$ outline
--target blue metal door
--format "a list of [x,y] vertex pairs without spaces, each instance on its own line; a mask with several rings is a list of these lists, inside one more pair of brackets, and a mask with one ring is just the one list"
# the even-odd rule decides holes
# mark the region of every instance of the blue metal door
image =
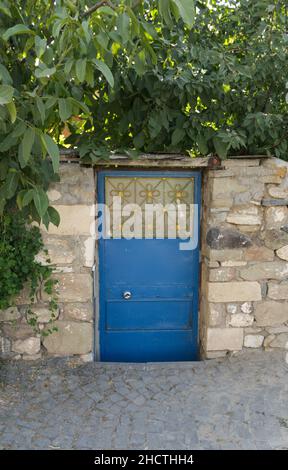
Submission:
[[[99,330],[100,352],[100,360],[115,362],[145,362],[198,360],[198,295],[199,273],[199,241],[193,250],[179,250],[179,238],[143,238],[139,239],[103,238],[99,238],[100,307]],[[101,171],[98,180],[98,203],[108,203],[107,188],[109,184],[113,189],[110,193],[125,198],[129,193],[127,189],[132,179],[139,181],[139,197],[148,197],[147,203],[154,197],[159,198],[160,190],[157,189],[156,178],[168,181],[169,186],[164,195],[184,195],[191,200],[191,204],[197,204],[199,208],[197,215],[197,239],[199,239],[200,189],[201,181],[199,172],[185,172]],[[181,186],[188,188],[188,180],[193,183],[193,191],[181,190]],[[144,185],[145,178],[151,183]]]

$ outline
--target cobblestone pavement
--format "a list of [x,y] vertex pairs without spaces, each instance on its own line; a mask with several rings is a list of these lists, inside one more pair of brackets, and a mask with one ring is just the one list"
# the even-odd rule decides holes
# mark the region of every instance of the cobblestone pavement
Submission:
[[233,357],[195,363],[162,364],[146,365],[80,364],[72,359],[52,359],[35,363],[0,363],[0,449],[190,449],[288,449],[288,369],[283,352],[252,352]]

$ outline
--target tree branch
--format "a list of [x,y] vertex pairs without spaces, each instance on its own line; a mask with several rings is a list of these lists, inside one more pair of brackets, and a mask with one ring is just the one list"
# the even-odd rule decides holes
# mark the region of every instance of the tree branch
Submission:
[[81,14],[81,17],[84,18],[91,15],[94,12],[102,6],[106,5],[113,9],[114,11],[115,7],[109,0],[101,0],[91,7],[86,11]]

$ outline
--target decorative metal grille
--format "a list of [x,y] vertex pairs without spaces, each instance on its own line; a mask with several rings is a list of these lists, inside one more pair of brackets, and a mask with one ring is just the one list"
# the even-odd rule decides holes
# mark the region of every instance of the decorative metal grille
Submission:
[[[138,223],[137,232],[140,238],[148,234],[148,238],[152,238],[156,236],[156,212],[154,215],[153,226],[147,226],[147,220],[145,216],[147,205],[161,205],[159,212],[162,209],[164,219],[164,238],[169,237],[169,226],[171,228],[175,221],[168,209],[172,206],[176,209],[180,206],[185,207],[186,229],[189,230],[191,217],[190,210],[190,204],[194,204],[194,177],[141,177],[107,176],[105,179],[105,202],[108,206],[110,211],[110,226],[106,227],[111,237],[114,237],[115,225],[112,218],[117,219],[118,228],[121,232],[121,237],[123,226],[130,216],[123,214],[123,208],[129,204],[137,205],[141,212],[141,223],[139,218]],[[115,206],[113,206],[113,200],[116,196],[120,202],[120,206],[115,213]],[[176,237],[179,229],[179,214],[176,223]],[[135,205],[135,211],[137,210]]]

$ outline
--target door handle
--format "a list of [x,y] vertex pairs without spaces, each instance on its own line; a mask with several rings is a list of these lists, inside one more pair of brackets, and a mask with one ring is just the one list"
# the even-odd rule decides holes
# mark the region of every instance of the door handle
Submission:
[[124,291],[122,295],[125,300],[129,300],[132,296],[131,292],[127,291]]

